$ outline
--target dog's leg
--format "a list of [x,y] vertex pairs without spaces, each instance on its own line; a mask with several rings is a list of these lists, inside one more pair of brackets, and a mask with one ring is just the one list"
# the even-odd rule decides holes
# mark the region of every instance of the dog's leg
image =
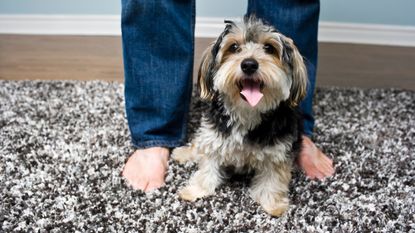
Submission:
[[190,180],[188,185],[179,191],[179,196],[183,199],[189,201],[194,201],[199,198],[213,194],[215,190],[222,182],[223,178],[221,177],[219,165],[217,160],[208,158],[205,155],[200,162],[199,166],[199,170],[194,174]]
[[196,147],[193,145],[195,144],[192,144],[188,146],[184,146],[176,148],[172,151],[172,159],[179,162],[181,164],[183,164],[187,162],[198,162],[202,156],[202,155],[198,153]]
[[262,168],[256,170],[256,175],[254,176],[250,190],[251,197],[260,204],[268,214],[279,217],[287,210],[289,205],[288,192],[288,186],[291,179],[291,163],[287,162],[288,163],[282,163],[276,164],[272,163],[264,164]]

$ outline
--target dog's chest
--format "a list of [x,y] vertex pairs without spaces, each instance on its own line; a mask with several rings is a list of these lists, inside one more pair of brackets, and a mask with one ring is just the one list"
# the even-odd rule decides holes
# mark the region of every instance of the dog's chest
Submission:
[[215,129],[216,128],[205,121],[203,121],[194,142],[200,153],[213,158],[218,161],[222,165],[229,165],[237,167],[243,167],[247,165],[254,167],[260,167],[265,163],[273,162],[274,163],[284,162],[290,158],[289,154],[291,150],[291,143],[282,141],[272,145],[262,146],[260,144],[249,142],[247,139],[248,130],[242,127],[234,126],[229,134],[224,134]]

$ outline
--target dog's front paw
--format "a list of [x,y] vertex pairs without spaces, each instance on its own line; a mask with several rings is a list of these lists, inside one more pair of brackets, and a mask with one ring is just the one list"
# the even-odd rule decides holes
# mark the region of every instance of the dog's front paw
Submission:
[[179,191],[179,197],[184,200],[193,202],[194,201],[199,198],[201,198],[210,194],[209,192],[198,186],[194,185],[190,185],[185,187]]
[[180,164],[184,164],[189,161],[193,161],[195,156],[194,155],[193,147],[185,146],[181,147],[179,147],[174,149],[172,152],[172,159],[180,163]]
[[280,217],[281,216],[285,213],[289,206],[289,201],[288,196],[286,192],[272,192],[261,190],[256,189],[251,189],[251,196],[255,201],[261,205],[265,212],[272,216],[276,217]]
[[288,198],[283,198],[278,200],[277,200],[274,202],[270,204],[270,203],[265,204],[261,203],[261,205],[266,212],[272,216],[276,217],[280,217],[281,216],[285,213],[289,206],[289,202]]

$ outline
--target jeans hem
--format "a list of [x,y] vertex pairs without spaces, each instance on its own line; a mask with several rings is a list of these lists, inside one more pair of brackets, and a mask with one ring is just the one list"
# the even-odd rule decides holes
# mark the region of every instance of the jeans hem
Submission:
[[173,148],[181,146],[182,146],[186,143],[182,140],[169,141],[163,140],[154,140],[139,142],[132,140],[131,142],[136,149],[144,149],[152,147],[158,147]]
[[313,136],[313,131],[304,130],[303,133],[303,135],[308,136],[306,137],[312,138]]

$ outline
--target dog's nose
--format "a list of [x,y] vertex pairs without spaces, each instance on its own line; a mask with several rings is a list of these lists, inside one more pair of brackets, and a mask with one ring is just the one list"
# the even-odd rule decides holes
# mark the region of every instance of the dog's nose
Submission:
[[246,74],[249,75],[253,74],[258,68],[259,66],[258,62],[255,59],[249,58],[242,60],[241,67],[242,71]]

